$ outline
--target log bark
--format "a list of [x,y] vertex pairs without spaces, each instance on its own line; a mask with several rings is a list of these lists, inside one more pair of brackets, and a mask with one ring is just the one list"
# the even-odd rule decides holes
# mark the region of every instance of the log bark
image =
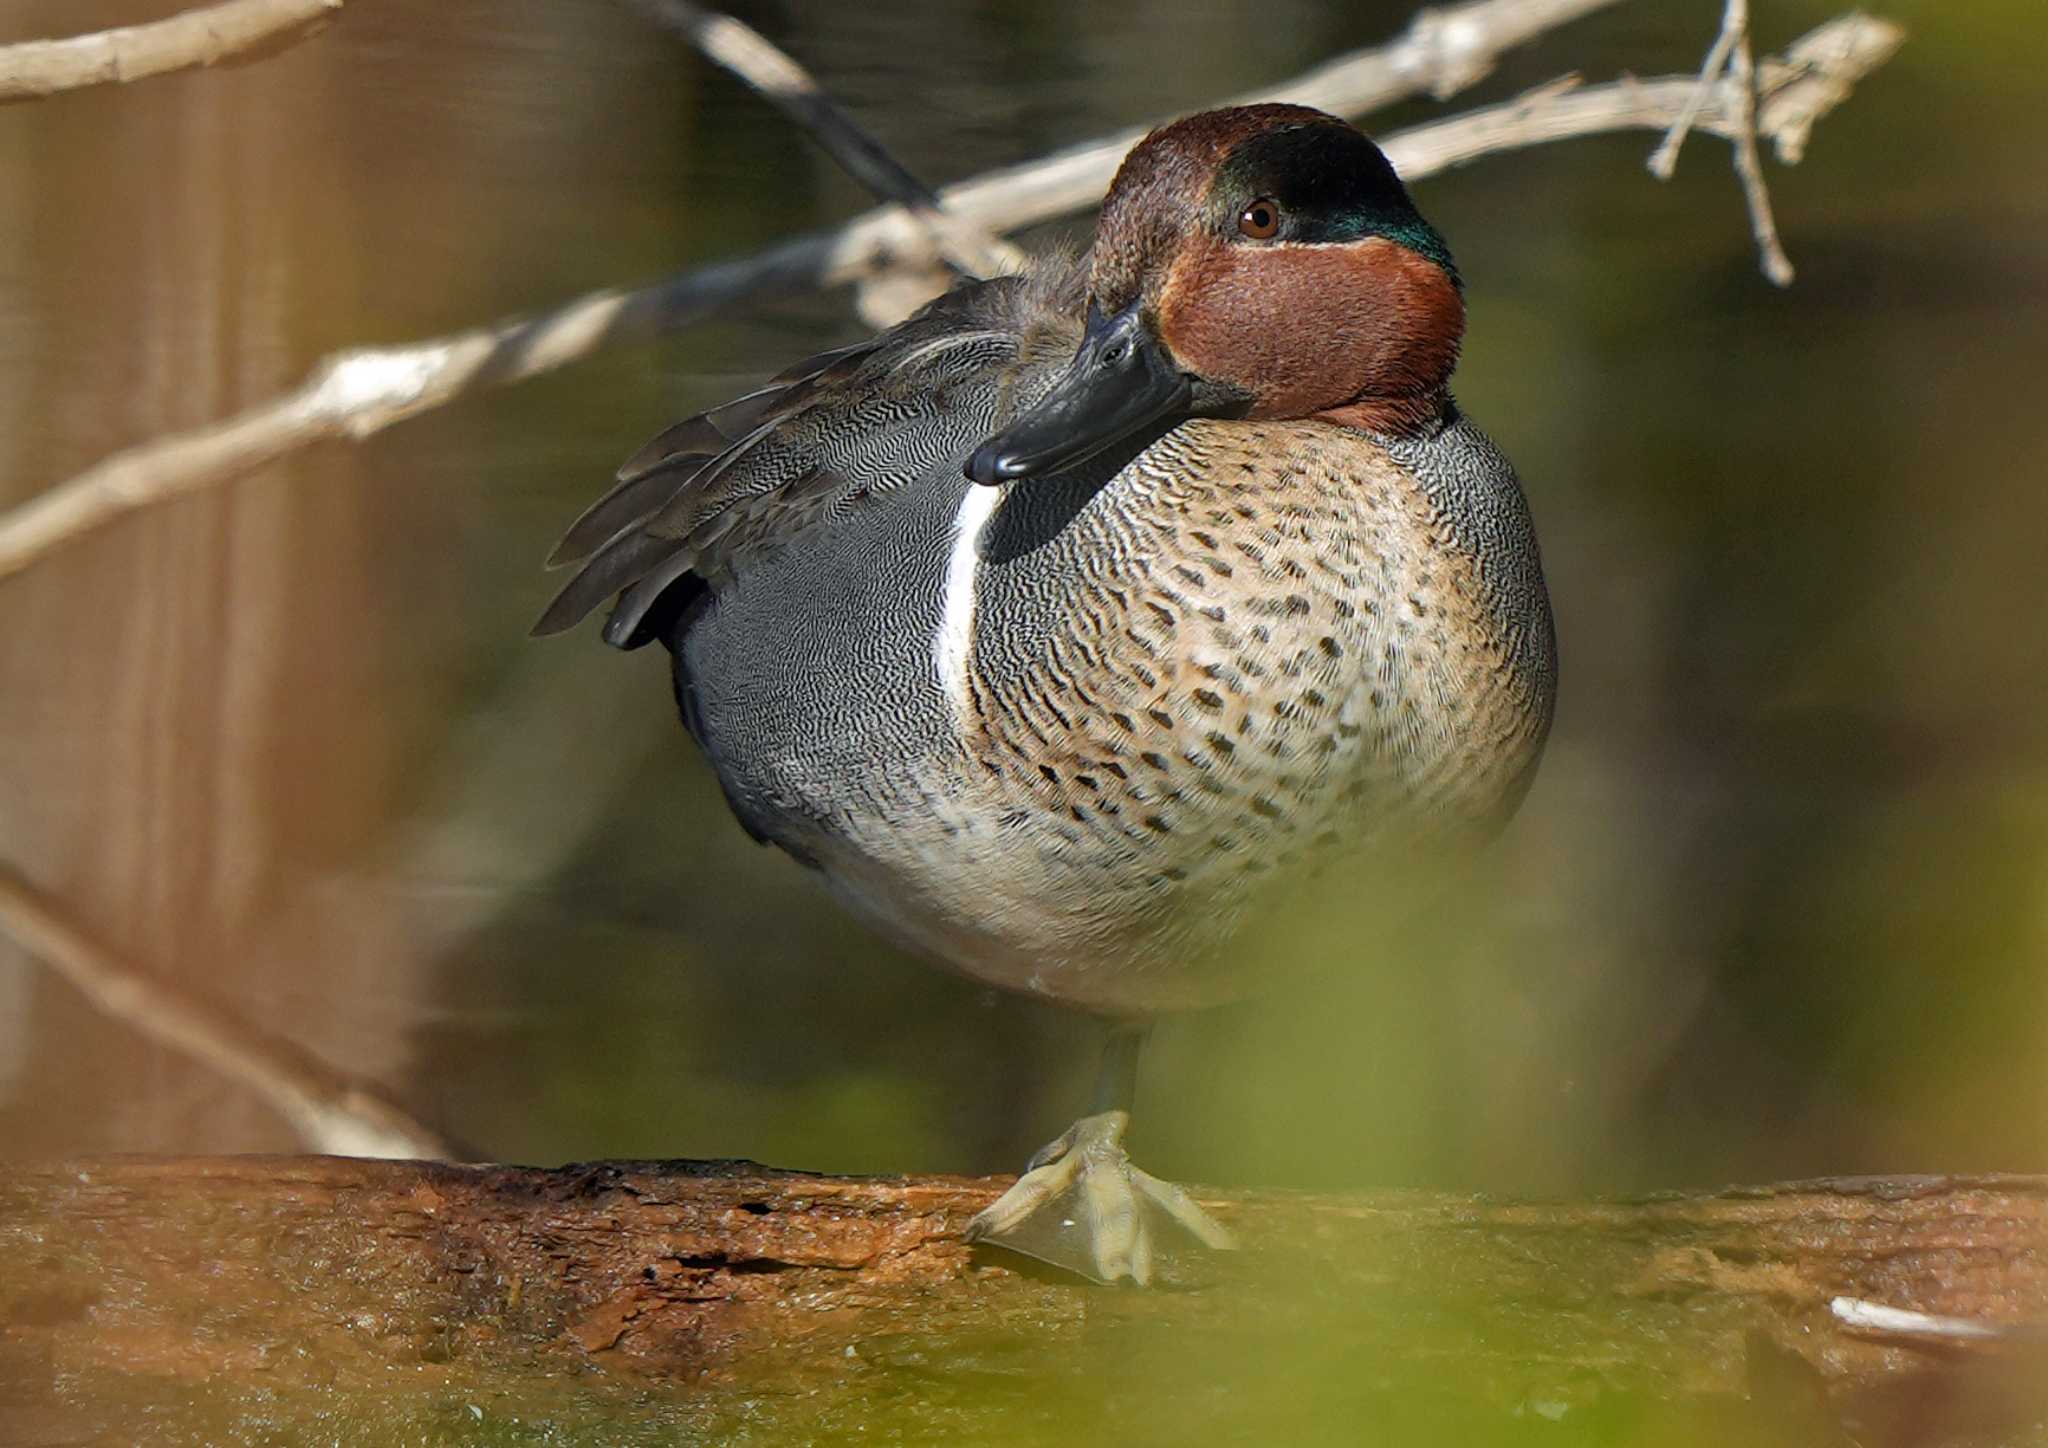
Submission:
[[[1358,1441],[1525,1442],[2048,1443],[2048,1178],[1837,1179],[1624,1201],[1514,1203],[1429,1194],[1202,1193],[1249,1249],[1174,1259],[1165,1289],[1102,1290],[960,1240],[961,1228],[1007,1179],[822,1177],[734,1162],[604,1163],[545,1169],[308,1158],[114,1158],[12,1168],[0,1184],[0,1442],[245,1441],[799,1442],[864,1432],[882,1441]],[[1992,1335],[1940,1338],[1855,1325],[1839,1298],[1962,1320]]]

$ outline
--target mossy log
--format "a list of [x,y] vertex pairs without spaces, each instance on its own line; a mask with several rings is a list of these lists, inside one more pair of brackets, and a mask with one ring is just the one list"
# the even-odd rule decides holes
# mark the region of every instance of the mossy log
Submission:
[[[2048,1178],[1828,1180],[1624,1201],[1513,1203],[1458,1196],[1203,1193],[1248,1249],[1173,1258],[1164,1288],[1104,1290],[961,1241],[963,1225],[1007,1179],[822,1177],[733,1162],[617,1162],[543,1169],[314,1158],[120,1158],[11,1168],[0,1186],[0,1443],[279,1442],[1213,1442],[2048,1444]],[[1986,1324],[1994,1335],[1942,1338],[1860,1328],[1842,1318],[1838,1297]]]

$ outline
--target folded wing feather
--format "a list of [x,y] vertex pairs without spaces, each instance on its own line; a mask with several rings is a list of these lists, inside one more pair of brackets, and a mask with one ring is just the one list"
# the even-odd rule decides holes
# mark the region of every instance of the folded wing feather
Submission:
[[549,559],[550,565],[582,563],[533,628],[535,636],[563,632],[614,594],[622,595],[604,631],[608,641],[625,647],[645,640],[640,626],[665,592],[691,574],[712,578],[744,548],[768,544],[870,500],[907,476],[904,460],[953,444],[963,456],[980,438],[932,427],[933,409],[944,410],[948,392],[988,397],[987,380],[1008,366],[1049,306],[1065,312],[1070,279],[1062,274],[1004,278],[962,286],[879,337],[811,357],[784,372],[766,387],[673,425],[621,466],[614,487],[575,521]]

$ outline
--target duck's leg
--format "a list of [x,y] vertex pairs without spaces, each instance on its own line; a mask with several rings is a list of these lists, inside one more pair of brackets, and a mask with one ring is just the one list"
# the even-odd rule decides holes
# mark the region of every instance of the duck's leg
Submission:
[[1150,1026],[1118,1026],[1107,1042],[1091,1111],[1035,1155],[1015,1185],[968,1224],[968,1241],[987,1241],[1109,1284],[1126,1277],[1143,1286],[1151,1279],[1153,1263],[1152,1225],[1162,1213],[1207,1246],[1224,1250],[1236,1245],[1228,1233],[1179,1187],[1151,1176],[1132,1165],[1122,1145],[1134,1095],[1137,1060]]

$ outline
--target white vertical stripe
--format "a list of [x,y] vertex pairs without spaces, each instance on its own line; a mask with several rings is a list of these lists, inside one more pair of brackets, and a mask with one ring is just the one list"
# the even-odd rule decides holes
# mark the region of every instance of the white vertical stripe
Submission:
[[964,724],[971,712],[971,692],[969,686],[976,618],[980,534],[1001,500],[1003,489],[970,483],[955,516],[953,543],[944,577],[941,620],[933,641],[933,657],[938,677],[951,702],[956,721]]

